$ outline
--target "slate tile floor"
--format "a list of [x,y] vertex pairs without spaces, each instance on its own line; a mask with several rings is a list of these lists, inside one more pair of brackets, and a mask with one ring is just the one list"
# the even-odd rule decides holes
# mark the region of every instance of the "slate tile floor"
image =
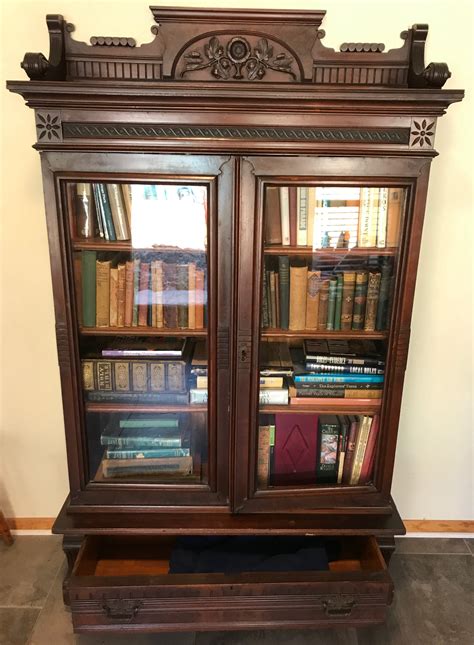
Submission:
[[386,624],[363,629],[286,631],[214,632],[210,633],[158,634],[127,636],[73,636],[69,613],[63,607],[61,586],[65,568],[60,538],[56,536],[18,536],[11,548],[0,543],[0,645],[143,645],[153,643],[157,645],[423,645],[472,645],[474,641],[474,540],[408,538],[400,539],[389,569],[396,585],[395,599]]

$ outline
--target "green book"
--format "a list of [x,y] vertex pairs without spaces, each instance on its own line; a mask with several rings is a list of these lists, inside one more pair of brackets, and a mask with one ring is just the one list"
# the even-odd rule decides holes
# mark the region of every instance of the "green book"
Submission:
[[289,256],[278,256],[279,272],[279,302],[280,324],[280,329],[288,329],[289,325]]
[[106,450],[106,459],[154,459],[178,457],[187,457],[191,455],[190,448],[146,448],[142,450],[138,448],[134,449],[118,449],[115,448]]
[[333,276],[335,277],[330,278],[329,285],[328,308],[328,313],[326,327],[327,330],[334,330],[335,310],[336,299],[337,281],[337,277]]
[[97,184],[98,193],[103,213],[108,234],[108,240],[112,241],[116,241],[117,237],[116,236],[109,199],[105,184],[99,183],[101,184]]
[[133,305],[132,326],[138,326],[138,295],[139,291],[140,271],[140,260],[135,258],[134,263],[133,288]]
[[119,422],[119,428],[137,428],[141,429],[146,428],[178,428],[179,422],[177,418],[165,417],[160,418],[148,419],[121,419]]
[[341,318],[342,306],[343,284],[343,274],[337,274],[336,297],[335,305],[334,324],[334,330],[341,330]]
[[176,268],[176,281],[177,297],[178,301],[177,306],[178,328],[188,328],[188,322],[188,264],[178,264]]
[[367,271],[357,271],[356,274],[353,311],[352,326],[352,330],[363,330],[364,326],[367,297],[368,281],[368,275]]
[[82,273],[82,324],[86,327],[96,327],[96,269],[97,251],[85,250],[82,253],[82,265],[81,269]]
[[389,302],[391,282],[391,264],[389,258],[384,258],[381,270],[381,277],[379,295],[376,318],[376,330],[381,331],[386,330],[389,322],[388,318],[389,308]]

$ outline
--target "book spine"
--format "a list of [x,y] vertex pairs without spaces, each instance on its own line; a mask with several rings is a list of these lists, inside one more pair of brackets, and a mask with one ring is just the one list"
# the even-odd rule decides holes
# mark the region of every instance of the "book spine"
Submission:
[[343,287],[343,274],[337,274],[336,295],[335,307],[334,320],[334,330],[341,330],[341,317],[342,309]]
[[326,330],[327,326],[328,311],[329,301],[329,279],[321,280],[320,287],[319,299],[318,318],[318,330]]
[[98,184],[92,184],[92,191],[94,199],[95,208],[98,228],[100,237],[108,240],[108,234],[105,223],[105,217],[102,206]]
[[321,271],[308,271],[307,280],[306,307],[305,328],[307,329],[318,329],[320,293],[321,281]]
[[157,458],[190,457],[190,448],[166,448],[150,449],[144,448],[143,450],[139,449],[127,449],[129,450],[111,448],[106,451],[106,459],[142,459]]
[[289,329],[290,288],[290,269],[288,256],[278,256],[279,270],[279,295],[280,329]]
[[110,391],[94,391],[87,393],[87,399],[92,402],[112,402],[145,403],[149,402],[153,403],[172,404],[180,405],[188,403],[188,394],[164,393],[135,392],[125,393]]
[[308,211],[308,187],[297,187],[297,202],[298,206],[297,213],[297,246],[307,246]]
[[349,417],[350,423],[349,432],[347,440],[346,453],[344,463],[342,479],[342,484],[349,484],[351,475],[355,448],[357,440],[357,436],[360,424],[358,418],[354,416]]
[[82,261],[81,273],[82,275],[82,322],[84,327],[95,327],[96,323],[96,271],[97,251],[84,250],[81,255]]
[[126,240],[131,239],[127,229],[127,219],[122,199],[122,192],[120,186],[117,184],[106,184],[106,190],[115,232],[116,234],[117,240]]
[[179,329],[188,328],[188,299],[187,295],[188,291],[188,273],[189,269],[187,264],[178,264],[176,268],[176,290],[178,302],[177,305],[177,325]]
[[260,389],[259,394],[259,401],[260,405],[288,405],[288,390],[279,388],[277,389],[272,389]]
[[401,222],[404,190],[401,188],[388,188],[388,195],[387,218],[387,226],[386,245],[389,247],[396,247],[399,243],[400,226]]
[[364,248],[370,246],[370,188],[365,187],[361,189],[361,195],[358,228],[358,238],[357,245]]
[[[164,318],[163,295],[163,262],[158,260],[155,262],[156,272],[156,289],[155,293],[156,303],[156,324],[157,328],[164,328]],[[196,276],[195,299],[196,300],[198,292],[197,285],[197,276]],[[197,316],[195,326],[197,329]]]
[[282,245],[281,219],[280,214],[280,204],[279,187],[268,187],[265,192],[265,240],[266,244]]
[[279,274],[277,270],[274,275],[275,287],[275,302],[276,324],[276,328],[280,328],[280,293],[279,278]]
[[110,319],[109,317],[110,303],[110,261],[101,261],[97,260],[96,265],[96,327],[108,327]]
[[331,389],[323,389],[316,387],[312,388],[301,389],[297,388],[296,393],[296,398],[330,398],[353,399],[381,399],[383,394],[383,390],[378,388],[377,390],[371,389],[369,390],[364,388],[358,389],[341,389],[337,388]]
[[156,261],[151,261],[150,266],[150,298],[151,320],[151,326],[155,329],[157,326],[157,305],[156,301],[157,297],[156,272]]
[[377,310],[378,304],[381,276],[380,272],[369,272],[367,294],[366,311],[364,327],[364,331],[375,331]]
[[376,243],[377,247],[381,248],[385,248],[386,244],[387,235],[387,221],[388,199],[388,188],[380,188],[379,191],[378,219],[377,224],[377,230]]
[[127,437],[117,436],[109,437],[102,435],[101,438],[101,444],[115,449],[139,449],[162,448],[180,448],[183,440],[179,437],[175,438],[144,437],[139,435],[135,437]]
[[192,388],[190,391],[190,404],[206,404],[208,401],[208,391],[203,389]]
[[257,472],[257,487],[260,489],[264,489],[268,487],[269,479],[270,455],[270,426],[259,426],[258,445]]
[[355,272],[344,272],[343,277],[343,294],[342,299],[341,322],[341,330],[351,330],[352,326],[355,282]]
[[110,268],[110,300],[109,304],[110,316],[110,327],[118,327],[118,268]]
[[125,306],[124,323],[125,327],[132,327],[133,313],[134,289],[134,261],[127,261],[125,264]]
[[276,288],[275,274],[274,270],[269,272],[270,296],[270,302],[271,324],[272,329],[277,327],[277,313],[276,292],[275,294]]
[[379,211],[379,204],[380,188],[375,187],[371,187],[369,190],[369,240],[368,247],[376,247],[377,245],[378,215]]
[[204,271],[196,269],[196,329],[204,329],[204,304],[206,295],[204,289]]
[[280,211],[281,229],[282,245],[286,246],[290,246],[290,232],[289,209],[289,191],[288,187],[280,187]]
[[192,262],[188,266],[188,325],[189,329],[196,329],[196,264]]
[[293,186],[289,188],[289,211],[290,233],[290,245],[293,247],[297,245],[297,188]]
[[192,457],[175,457],[177,458],[157,459],[117,460],[113,460],[103,459],[102,466],[104,477],[123,476],[148,472],[153,473],[165,473],[188,474],[192,473],[192,465],[193,461]]
[[117,299],[117,327],[125,327],[125,280],[126,268],[125,264],[119,264],[117,268],[117,288],[118,292]]
[[373,417],[373,418],[370,430],[366,449],[359,479],[359,484],[365,484],[369,482],[373,474],[373,470],[375,459],[377,440],[379,429],[379,416],[377,415]]
[[99,197],[101,205],[108,237],[106,234],[106,239],[110,241],[116,241],[117,238],[113,222],[111,209],[106,188],[104,184],[100,183],[97,184]]
[[149,291],[150,267],[150,263],[146,262],[141,262],[140,268],[138,290],[138,326],[147,326],[147,320],[149,301],[148,297]]
[[270,326],[269,298],[268,295],[269,288],[268,281],[268,272],[264,267],[263,272],[262,297],[262,328],[269,328]]
[[384,375],[365,375],[353,374],[337,375],[315,374],[307,374],[305,375],[295,375],[294,378],[295,383],[301,382],[302,383],[320,383],[384,383]]
[[132,205],[131,186],[128,184],[122,184],[120,185],[122,192],[123,204],[126,218],[127,222],[127,228],[129,235],[130,240],[132,236]]
[[269,377],[259,377],[259,384],[261,388],[271,388],[275,389],[283,387],[283,377],[273,377],[267,376]]
[[158,362],[151,362],[149,366],[150,373],[149,378],[149,390],[155,392],[159,392],[167,390],[169,391],[174,390],[179,391],[184,389],[184,382],[182,383],[182,387],[167,388],[166,373],[168,365],[166,363],[156,361]]
[[342,480],[344,465],[345,457],[347,446],[348,437],[350,425],[349,417],[342,415],[338,417],[341,430],[339,440],[338,455],[337,480],[337,484],[341,484]]
[[328,303],[328,312],[326,328],[328,330],[334,330],[335,305],[336,299],[337,277],[332,277],[329,282]]
[[142,429],[146,428],[155,429],[177,429],[179,426],[179,422],[178,418],[172,417],[157,417],[150,419],[119,419],[119,427],[122,429]]
[[352,330],[362,330],[364,325],[368,284],[368,273],[365,271],[357,271],[355,279],[354,299],[352,324]]
[[335,390],[337,389],[344,392],[351,390],[359,390],[363,391],[374,390],[379,390],[381,386],[379,383],[316,383],[318,384],[307,382],[298,382],[295,384],[297,391],[300,391],[314,387],[321,389],[328,389]]
[[119,391],[130,392],[132,388],[131,387],[130,366],[129,362],[125,361],[114,361],[112,364],[113,368],[114,384],[114,390]]
[[313,186],[308,189],[308,204],[307,208],[308,212],[307,219],[307,241],[306,246],[313,248],[314,228],[316,206],[316,190]]
[[132,326],[138,326],[138,318],[139,296],[140,272],[141,268],[141,264],[140,259],[134,259],[133,274],[133,297],[132,320]]
[[91,184],[87,183],[78,183],[76,185],[74,205],[75,209],[76,233],[78,237],[85,238],[93,238],[95,233],[95,224],[96,220],[95,215],[95,210]]
[[307,280],[307,275],[308,271],[307,266],[302,267],[290,266],[290,294],[289,329],[294,330],[301,330],[305,329],[306,306]]
[[337,468],[340,425],[338,419],[333,415],[321,415],[319,418],[318,431],[318,442],[316,468],[316,481],[319,483],[336,483],[337,479]]
[[79,324],[83,324],[83,297],[82,274],[82,269],[83,257],[81,252],[74,254],[73,259],[73,270],[74,292],[74,298],[76,306],[76,314]]
[[372,421],[372,418],[365,416],[362,421],[360,429],[358,434],[357,441],[354,453],[350,482],[350,485],[356,485],[358,484],[365,453],[367,445],[369,433]]
[[339,373],[358,374],[366,374],[370,375],[372,374],[379,375],[384,374],[384,370],[377,367],[353,365],[339,365],[311,362],[306,362],[305,367],[307,371],[318,372],[327,372],[331,373],[335,372]]
[[386,258],[384,263],[382,264],[379,294],[376,317],[376,322],[375,329],[381,331],[386,330],[389,324],[388,315],[390,293],[391,281],[391,266],[390,261]]
[[307,356],[306,361],[307,370],[311,371],[312,368],[308,365],[318,364],[335,365],[341,366],[342,365],[347,365],[370,366],[383,368],[385,364],[384,361],[373,358],[365,357],[354,357],[334,355],[333,356],[324,354],[319,355],[317,354],[312,354]]

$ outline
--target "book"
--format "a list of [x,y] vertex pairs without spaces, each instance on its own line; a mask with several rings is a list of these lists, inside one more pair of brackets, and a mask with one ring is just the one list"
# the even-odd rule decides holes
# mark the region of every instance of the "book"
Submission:
[[352,330],[362,330],[364,325],[365,317],[367,295],[368,283],[368,275],[367,271],[357,271],[355,275],[354,301],[353,305],[352,326]]
[[264,389],[260,389],[259,394],[259,405],[287,405],[289,400],[289,394],[287,388],[266,388]]
[[82,294],[82,324],[86,327],[96,327],[96,277],[97,255],[97,251],[85,250],[81,254],[82,263],[81,270]]
[[105,218],[105,214],[102,206],[100,194],[99,185],[95,183],[91,184],[95,207],[96,216],[99,232],[99,236],[104,239],[109,240],[109,233],[106,224]]
[[383,367],[385,365],[384,356],[385,352],[383,344],[377,341],[362,339],[331,339],[327,340],[319,339],[305,339],[303,345],[305,358],[306,362],[325,363],[339,365],[353,365]]
[[175,295],[177,290],[177,265],[173,263],[163,263],[163,291],[164,305],[163,309],[164,327],[167,328],[178,328],[178,308]]
[[376,415],[372,418],[372,423],[370,428],[369,435],[365,452],[358,483],[361,484],[366,484],[372,476],[375,459],[377,440],[379,432],[380,423],[379,421],[380,417]]
[[273,376],[268,376],[266,377],[260,377],[259,384],[261,388],[269,388],[278,389],[283,387],[283,377]]
[[206,375],[198,375],[196,378],[196,389],[207,389],[208,387],[208,376]]
[[300,374],[295,373],[294,378],[295,383],[373,383],[378,383],[382,384],[384,381],[384,375],[349,374],[318,374],[314,373]]
[[270,296],[270,313],[271,327],[276,329],[277,325],[277,311],[276,288],[275,271],[269,271]]
[[349,415],[349,423],[350,423],[345,456],[343,469],[342,480],[342,484],[349,484],[352,470],[352,466],[360,421],[358,416],[353,415]]
[[279,187],[280,195],[280,214],[281,236],[282,240],[281,242],[283,246],[290,246],[290,232],[289,209],[289,191],[288,187]]
[[117,239],[116,233],[112,217],[112,213],[108,195],[105,184],[99,183],[94,185],[98,188],[96,188],[96,207],[98,198],[103,222],[104,225],[105,237],[108,241],[116,241]]
[[341,330],[351,330],[352,326],[354,300],[355,282],[355,272],[347,271],[343,273],[343,290],[342,299],[341,322]]
[[350,423],[350,418],[346,415],[338,415],[340,430],[338,452],[337,482],[338,485],[342,483],[343,472],[348,439],[351,422]]
[[101,436],[101,444],[110,448],[123,449],[129,449],[176,448],[181,448],[182,442],[182,436],[165,435],[161,429],[149,428],[143,429],[126,429],[104,430]]
[[295,247],[297,244],[297,188],[294,186],[290,186],[288,190],[289,192],[289,211],[290,233],[290,246]]
[[134,297],[134,261],[126,261],[125,266],[125,310],[124,319],[125,327],[131,327],[133,319]]
[[387,220],[386,245],[388,247],[396,247],[399,243],[401,219],[402,219],[403,204],[405,192],[403,188],[388,188]]
[[126,287],[125,283],[126,275],[126,265],[123,263],[117,265],[117,327],[125,327],[125,307]]
[[131,187],[129,184],[121,184],[120,186],[122,193],[122,197],[123,203],[127,224],[127,228],[129,233],[129,237],[131,238],[132,224],[132,215],[133,209]]
[[166,448],[122,449],[110,448],[112,449],[107,449],[105,455],[107,459],[148,459],[152,458],[159,459],[177,457],[187,457],[191,455],[190,448]]
[[314,226],[316,207],[316,188],[310,186],[308,189],[307,214],[307,239],[306,246],[311,247],[313,246],[314,230]]
[[206,294],[204,289],[205,285],[204,272],[205,271],[196,269],[196,329],[204,329],[204,314],[205,298]]
[[188,266],[187,286],[188,288],[188,329],[196,329],[196,264],[192,261]]
[[312,361],[307,361],[305,364],[305,370],[311,372],[324,373],[365,374],[384,374],[384,369],[380,367],[357,365],[347,365],[329,364],[322,362],[320,363]]
[[262,295],[261,324],[263,328],[269,328],[271,322],[269,305],[270,301],[269,293],[268,274],[265,267],[262,272]]
[[343,274],[337,274],[336,295],[335,305],[334,322],[334,330],[341,330],[341,319],[342,309],[343,287]]
[[145,473],[160,473],[191,474],[193,466],[193,458],[190,456],[186,457],[157,458],[153,459],[125,459],[121,460],[117,459],[102,459],[102,466],[104,477],[124,476],[139,475]]
[[[358,398],[350,398],[328,397],[324,399],[324,405],[327,406],[335,405],[339,408],[346,408],[350,409],[357,405],[358,406],[362,406],[381,407],[382,399]],[[322,405],[321,397],[290,397],[290,404],[293,406],[299,406]]]
[[76,236],[83,238],[93,238],[95,234],[96,223],[95,206],[91,184],[87,183],[77,183],[75,187],[75,193],[74,208],[76,227]]
[[306,329],[318,329],[319,311],[319,307],[321,276],[321,272],[317,271],[309,270],[307,276],[306,310],[305,323]]
[[110,323],[110,277],[111,261],[104,261],[96,260],[96,327],[108,327]]
[[108,391],[103,390],[101,391],[87,391],[87,400],[91,402],[100,402],[135,403],[144,403],[178,405],[184,405],[188,403],[189,396],[188,393],[152,392],[130,392]]
[[371,214],[370,191],[371,189],[367,187],[362,187],[360,194],[360,207],[358,227],[357,246],[365,248],[371,246],[370,241]]
[[288,329],[289,327],[290,293],[290,273],[289,256],[279,256],[278,259],[279,283],[279,327],[282,329]]
[[293,374],[293,364],[288,344],[284,342],[275,342],[264,340],[260,343],[260,376],[289,376]]
[[366,312],[364,326],[364,331],[375,331],[377,310],[378,304],[381,276],[380,272],[369,272],[366,305]]
[[318,435],[316,465],[316,481],[319,483],[332,484],[337,482],[338,468],[337,469],[340,427],[339,420],[336,415],[320,415],[318,422]]
[[113,348],[104,348],[101,352],[102,357],[139,357],[150,358],[154,357],[167,358],[178,358],[187,355],[190,351],[190,343],[185,339],[171,338],[149,339],[142,340],[140,339],[131,339],[127,338],[115,341]]
[[188,280],[189,269],[187,264],[176,264],[176,290],[177,312],[177,327],[182,329],[184,328],[188,328],[188,287],[189,289]]
[[349,480],[350,485],[358,485],[363,462],[368,440],[370,429],[372,422],[372,418],[367,416],[363,416],[358,433],[355,447],[353,460],[350,481]]
[[318,421],[318,414],[293,414],[277,413],[275,417],[275,435],[273,481],[274,485],[313,484],[316,480],[316,456]]
[[304,266],[290,266],[290,295],[289,318],[289,329],[294,330],[300,330],[305,329],[306,305],[307,281],[308,268],[305,264]]
[[362,388],[354,389],[345,387],[341,388],[336,387],[329,389],[317,387],[301,388],[296,388],[296,397],[301,398],[323,398],[360,399],[381,399],[383,395],[383,391],[380,387],[377,389],[368,389]]
[[368,236],[368,247],[377,247],[378,222],[379,210],[380,192],[380,188],[376,187],[369,187],[369,221],[368,225],[369,229]]
[[336,298],[337,276],[332,276],[329,281],[328,300],[328,310],[326,328],[328,330],[334,330],[335,303]]
[[190,404],[207,404],[208,400],[208,390],[206,389],[195,388],[191,388],[189,392],[190,398]]
[[266,188],[265,195],[265,243],[269,245],[281,245],[282,243],[281,218],[280,213],[280,191],[278,187],[270,187],[272,186]]
[[389,313],[389,305],[391,282],[391,264],[389,258],[384,258],[381,268],[381,274],[379,292],[377,307],[375,329],[380,331],[387,330],[389,323],[388,315]]
[[257,466],[257,489],[264,489],[268,487],[269,480],[270,460],[270,426],[260,426],[258,432]]
[[377,227],[376,246],[383,249],[386,245],[387,235],[387,223],[388,201],[388,188],[380,188],[379,191],[378,216],[377,217]]
[[186,392],[186,362],[171,360],[130,360],[114,358],[108,359],[87,358],[82,360],[83,380],[83,386],[86,391],[105,390],[121,392],[171,392],[182,393]]
[[110,268],[110,289],[109,312],[109,323],[111,327],[118,327],[118,268]]
[[158,416],[148,417],[144,418],[140,416],[133,418],[119,419],[119,428],[124,429],[139,429],[141,430],[146,428],[156,430],[167,430],[177,428],[179,427],[179,418],[175,416],[160,415]]
[[329,301],[329,279],[322,279],[320,283],[319,301],[318,314],[318,330],[326,330],[327,326],[328,311]]
[[117,240],[126,240],[130,239],[130,232],[128,228],[128,223],[123,200],[123,194],[120,185],[116,184],[106,184],[106,189],[115,233]]
[[308,222],[308,187],[297,187],[297,246],[306,246],[308,240],[307,236]]
[[138,315],[140,283],[141,261],[139,258],[135,258],[133,262],[133,298],[132,321],[132,326],[138,326]]

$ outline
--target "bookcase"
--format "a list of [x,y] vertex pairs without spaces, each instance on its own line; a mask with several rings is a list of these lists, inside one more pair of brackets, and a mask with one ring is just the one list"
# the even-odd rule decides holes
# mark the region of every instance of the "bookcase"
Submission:
[[384,621],[394,591],[387,564],[404,527],[390,493],[420,243],[437,120],[464,92],[440,89],[451,75],[446,64],[423,62],[428,25],[416,25],[401,34],[402,47],[385,52],[382,43],[344,43],[338,51],[324,46],[323,11],[206,10],[153,7],[152,42],[138,46],[131,37],[92,37],[89,45],[73,39],[74,27],[59,15],[47,15],[50,55],[27,53],[21,65],[30,80],[7,82],[34,110],[47,216],[70,489],[55,524],[69,564],[63,590],[77,632],[359,626]]

